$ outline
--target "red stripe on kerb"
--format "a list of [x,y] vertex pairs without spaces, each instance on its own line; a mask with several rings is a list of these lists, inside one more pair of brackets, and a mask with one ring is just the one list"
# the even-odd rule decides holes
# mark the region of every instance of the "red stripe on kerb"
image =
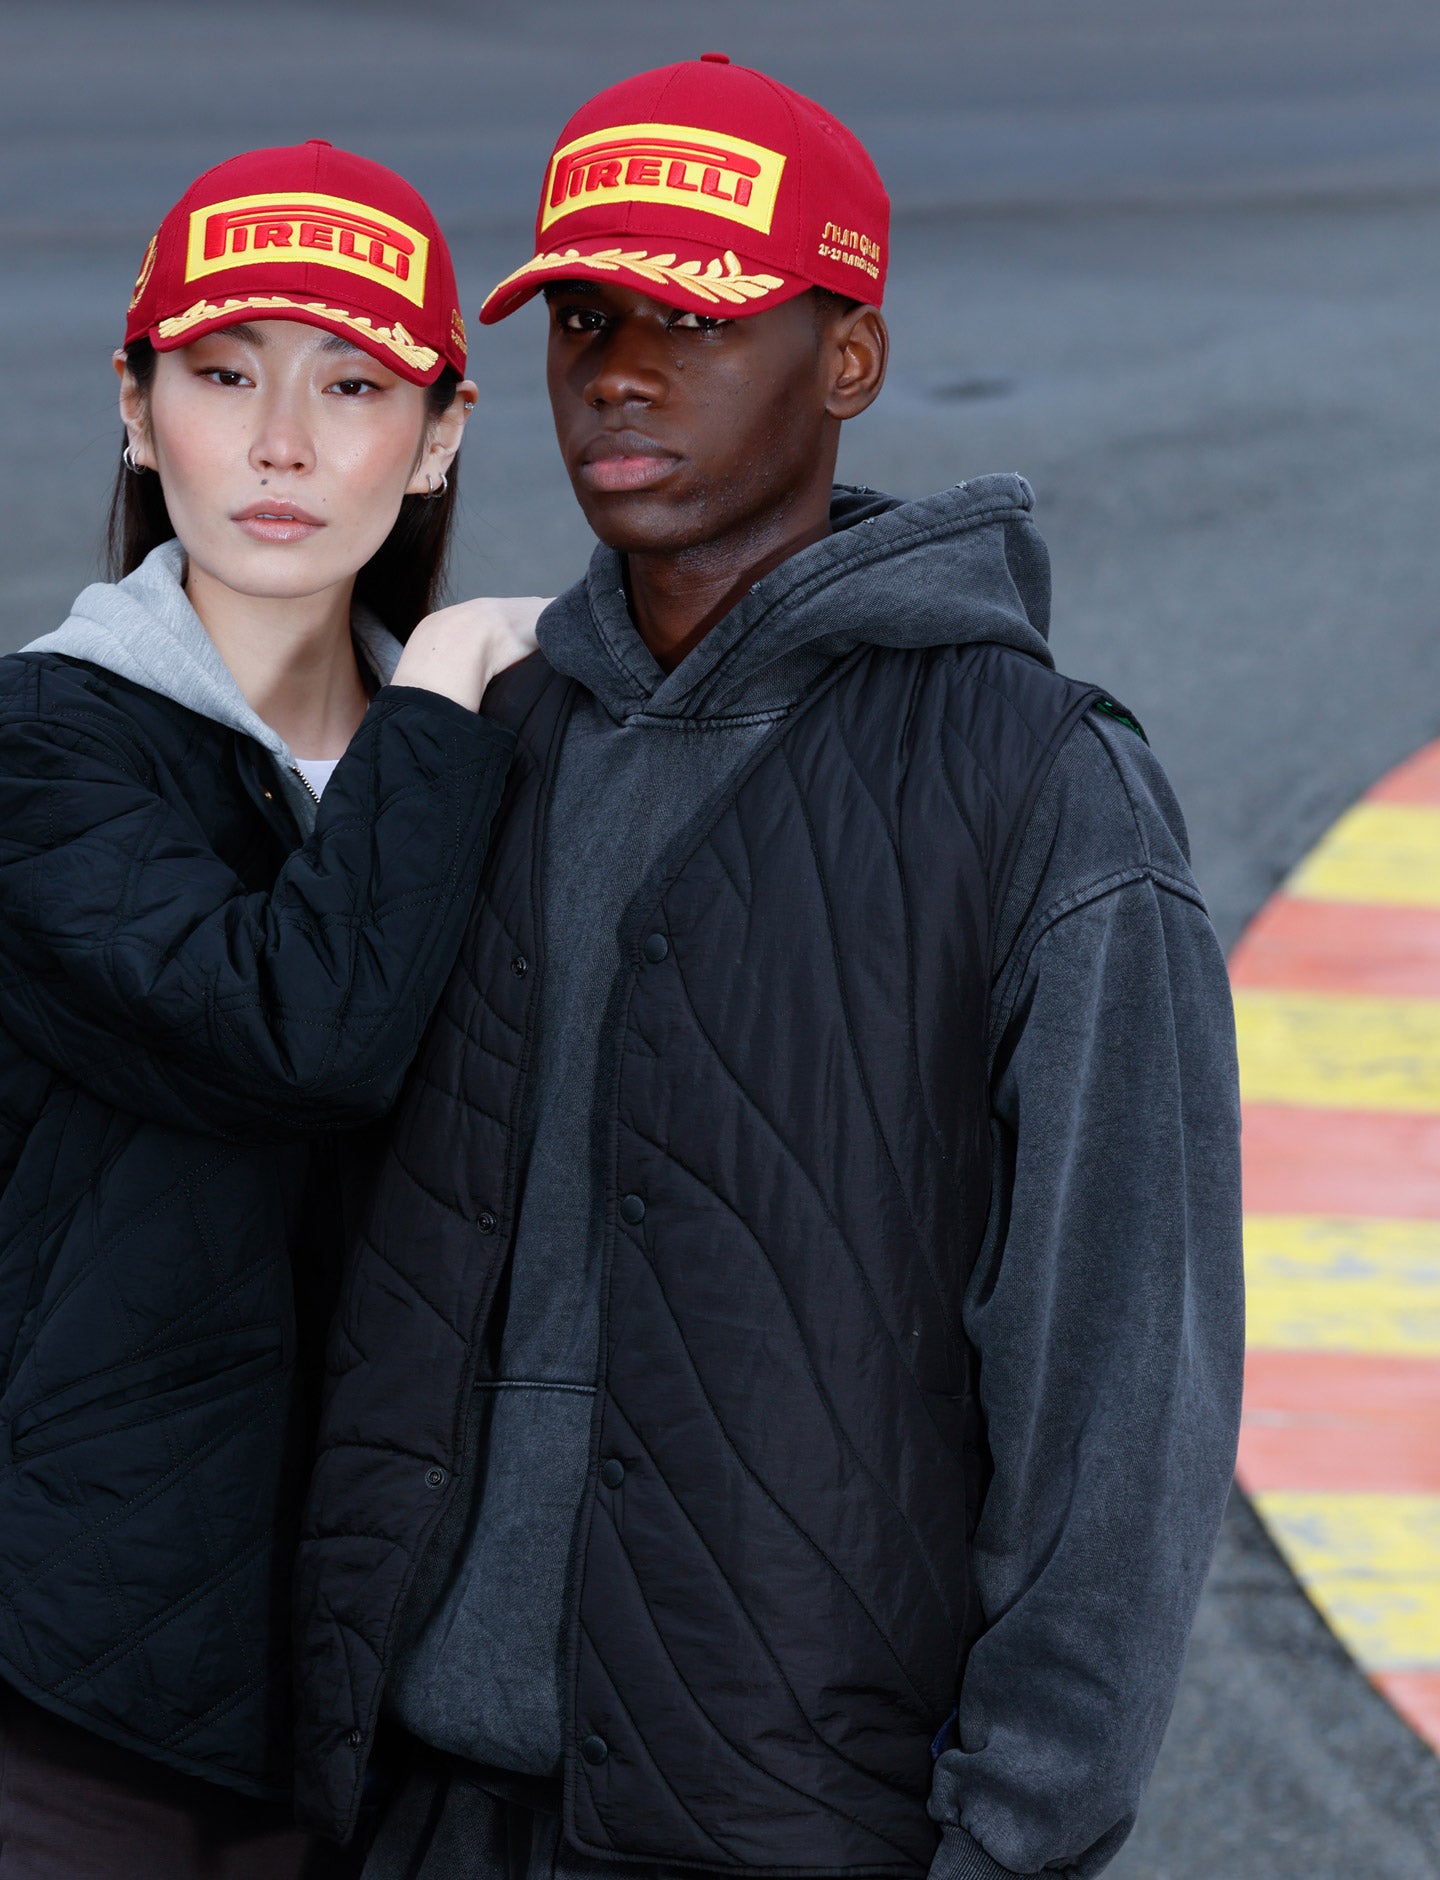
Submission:
[[1390,1218],[1440,1218],[1440,1116],[1319,1110],[1248,1104],[1244,1110],[1243,1150],[1245,1207],[1253,1212],[1376,1216]]
[[1440,1671],[1418,1671],[1391,1671],[1373,1674],[1371,1681],[1392,1706],[1424,1740],[1440,1751]]
[[1231,979],[1239,987],[1429,998],[1440,996],[1440,909],[1371,906],[1312,901],[1277,895],[1259,912],[1231,959]]
[[1435,805],[1440,805],[1440,742],[1426,747],[1396,768],[1365,793],[1365,801]]
[[1245,1400],[1237,1474],[1247,1491],[1290,1490],[1321,1492],[1440,1494],[1440,1362],[1378,1356],[1252,1349],[1246,1356]]

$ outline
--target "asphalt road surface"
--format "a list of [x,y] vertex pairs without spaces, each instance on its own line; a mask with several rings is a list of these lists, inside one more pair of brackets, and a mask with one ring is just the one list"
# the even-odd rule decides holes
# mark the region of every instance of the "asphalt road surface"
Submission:
[[[722,7],[653,0],[204,5],[0,1],[0,409],[4,415],[0,651],[50,628],[96,567],[101,510],[120,441],[109,362],[140,253],[160,214],[199,169],[244,147],[321,135],[396,165],[426,192],[452,236],[469,315],[490,283],[527,257],[540,171],[557,127],[584,96],[630,71],[718,47],[825,100],[867,140],[897,207],[889,305],[895,361],[884,399],[847,436],[843,475],[913,495],[986,470],[1020,469],[1033,481],[1056,568],[1055,650],[1063,667],[1103,681],[1144,720],[1188,810],[1198,872],[1227,945],[1285,870],[1366,784],[1440,729],[1440,10],[1431,0],[1011,0],[730,1]],[[1131,1880],[1415,1880],[1440,1875],[1440,1766],[1350,1668],[1238,1500],[1213,1570],[1180,1703],[1138,1830],[1111,1872]],[[465,451],[465,517],[456,591],[554,591],[582,569],[588,537],[557,465],[542,393],[539,313],[471,337],[484,401]]]

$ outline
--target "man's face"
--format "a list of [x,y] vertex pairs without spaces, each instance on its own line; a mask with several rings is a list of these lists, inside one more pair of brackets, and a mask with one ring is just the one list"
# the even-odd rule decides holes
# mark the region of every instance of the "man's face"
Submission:
[[830,485],[825,436],[835,421],[826,410],[831,386],[821,320],[808,293],[759,314],[729,319],[681,311],[620,285],[561,282],[546,291],[549,313],[548,383],[561,453],[583,512],[599,540],[624,553],[672,553],[745,534],[809,490],[817,475]]

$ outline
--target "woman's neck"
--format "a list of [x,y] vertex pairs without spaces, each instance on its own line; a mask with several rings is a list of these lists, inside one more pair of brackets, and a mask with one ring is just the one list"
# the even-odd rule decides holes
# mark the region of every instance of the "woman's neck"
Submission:
[[299,757],[329,759],[342,755],[364,716],[368,699],[355,656],[350,627],[351,584],[300,600],[263,598],[237,594],[191,563],[185,581],[186,595],[251,708]]

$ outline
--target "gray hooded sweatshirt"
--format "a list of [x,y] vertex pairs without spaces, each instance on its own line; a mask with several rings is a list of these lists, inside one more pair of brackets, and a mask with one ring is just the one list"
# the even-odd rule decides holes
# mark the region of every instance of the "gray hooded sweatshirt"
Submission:
[[[1069,735],[1038,801],[1000,918],[992,1048],[995,1161],[991,1228],[964,1302],[995,1469],[972,1550],[975,1584],[988,1624],[966,1667],[956,1730],[938,1750],[931,1812],[944,1829],[936,1880],[1001,1880],[1006,1873],[1098,1873],[1128,1833],[1168,1716],[1234,1460],[1242,1339],[1237,1096],[1231,1011],[1224,963],[1189,868],[1183,820],[1156,759],[1128,725],[1093,711]],[[541,617],[543,652],[581,686],[553,779],[541,893],[548,960],[538,1024],[535,1127],[510,1273],[476,1394],[476,1477],[411,1594],[389,1701],[422,1741],[467,1760],[500,1793],[499,1772],[546,1779],[561,1761],[563,1626],[597,1370],[603,1221],[597,1091],[621,971],[619,936],[629,905],[774,724],[833,660],[862,642],[913,648],[991,640],[1047,657],[1048,568],[1038,535],[1009,540],[989,522],[1032,506],[1023,479],[991,476],[909,504],[839,488],[832,534],[772,572],[667,676],[630,620],[619,556],[599,548],[586,578]],[[398,1818],[366,1868],[379,1879],[400,1859]],[[556,1874],[599,1873],[602,1865],[560,1848]],[[452,1786],[455,1811],[487,1805],[464,1784]],[[472,1847],[480,1828],[457,1819],[446,1832]]]
[[[53,653],[91,662],[204,716],[247,735],[270,754],[284,798],[305,836],[314,828],[316,800],[287,744],[250,706],[184,592],[185,556],[178,539],[159,544],[137,569],[117,583],[94,583],[79,593],[69,617],[57,629],[22,648],[25,653]],[[402,650],[398,641],[373,617],[356,608],[351,629],[362,654],[380,685],[390,681]]]

